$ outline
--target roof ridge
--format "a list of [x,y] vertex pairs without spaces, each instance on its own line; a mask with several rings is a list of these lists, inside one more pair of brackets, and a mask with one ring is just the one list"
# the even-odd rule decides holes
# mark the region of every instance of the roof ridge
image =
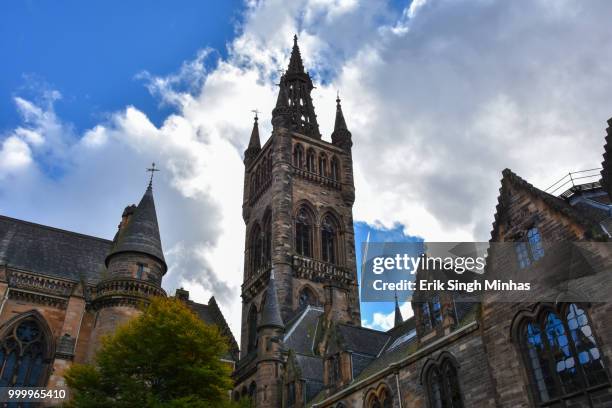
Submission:
[[29,225],[35,227],[46,229],[52,231],[75,236],[90,239],[97,240],[108,244],[112,244],[112,240],[85,234],[56,227],[51,226],[33,222],[15,218],[3,215],[0,214],[0,219],[3,219],[16,222],[23,224]]
[[523,188],[528,192],[539,198],[555,210],[574,220],[585,228],[587,232],[596,228],[597,224],[593,222],[588,218],[583,216],[575,209],[565,201],[534,186],[508,168],[502,170],[501,186],[499,190],[498,200],[492,226],[490,242],[494,239],[499,226],[499,214],[504,205],[503,200],[504,179]]

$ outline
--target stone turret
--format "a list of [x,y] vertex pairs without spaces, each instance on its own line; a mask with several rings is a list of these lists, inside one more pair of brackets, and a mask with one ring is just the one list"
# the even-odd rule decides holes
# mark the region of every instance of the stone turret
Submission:
[[110,251],[105,260],[106,270],[104,278],[97,284],[95,293],[92,300],[92,305],[97,314],[96,319],[96,324],[92,332],[92,339],[89,357],[91,358],[98,347],[102,336],[115,330],[118,325],[140,313],[141,304],[146,304],[151,297],[167,295],[161,287],[162,276],[167,272],[167,266],[163,254],[153,194],[152,186],[150,183],[138,206],[128,206],[122,216],[122,220]]
[[266,293],[266,299],[261,314],[260,322],[257,328],[258,332],[257,369],[257,407],[267,407],[274,408],[282,406],[282,376],[284,368],[283,351],[283,336],[285,329],[278,301],[274,273],[272,269],[270,276]]

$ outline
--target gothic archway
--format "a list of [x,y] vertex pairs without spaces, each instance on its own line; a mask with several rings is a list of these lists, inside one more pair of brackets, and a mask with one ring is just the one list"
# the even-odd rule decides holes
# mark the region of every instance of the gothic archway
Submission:
[[29,311],[10,320],[2,327],[0,345],[0,387],[25,387],[44,386],[47,381],[51,364],[53,360],[54,347],[52,334],[43,316],[36,311]]

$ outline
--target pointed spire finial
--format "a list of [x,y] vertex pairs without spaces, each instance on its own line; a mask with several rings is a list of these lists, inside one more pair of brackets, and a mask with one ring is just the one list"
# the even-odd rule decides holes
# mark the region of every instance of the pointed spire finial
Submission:
[[397,291],[395,291],[395,306],[394,327],[397,327],[403,323],[403,319],[399,305],[397,294]]
[[154,173],[160,171],[160,170],[156,168],[156,164],[153,162],[150,168],[147,168],[146,171],[151,173],[148,187],[149,189],[152,188],[152,184]]
[[244,161],[247,166],[256,158],[259,153],[261,149],[261,145],[260,141],[258,125],[258,110],[254,108],[251,112],[255,113],[253,126],[252,131],[247,149],[245,150]]
[[294,34],[293,41],[294,39],[294,46],[297,46],[297,42],[298,38],[297,34]]

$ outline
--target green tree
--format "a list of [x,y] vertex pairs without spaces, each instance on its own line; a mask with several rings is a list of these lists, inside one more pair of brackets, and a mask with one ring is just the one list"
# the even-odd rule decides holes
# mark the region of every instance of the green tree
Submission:
[[216,327],[204,324],[182,301],[169,298],[155,298],[144,310],[142,314],[117,329],[114,334],[103,338],[101,346],[95,357],[95,365],[73,365],[67,372],[65,377],[73,397],[67,406],[77,408],[105,408],[110,407],[125,408],[140,407],[163,408],[200,408],[233,406],[228,397],[232,384],[230,376],[231,368],[219,359],[227,351],[227,343]]

